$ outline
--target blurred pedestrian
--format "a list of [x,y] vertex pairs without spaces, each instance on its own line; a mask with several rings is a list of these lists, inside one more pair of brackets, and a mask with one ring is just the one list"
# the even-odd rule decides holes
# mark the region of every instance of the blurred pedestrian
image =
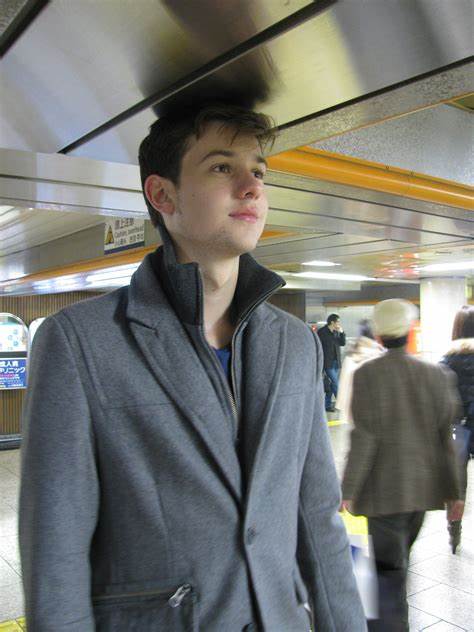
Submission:
[[359,322],[359,335],[352,345],[346,353],[342,366],[339,379],[338,392],[335,408],[339,410],[339,420],[348,423],[352,423],[352,417],[350,408],[352,396],[353,378],[355,370],[364,362],[380,355],[384,352],[383,348],[375,339],[372,324],[369,319],[364,319]]
[[342,485],[344,499],[341,505],[354,513],[367,516],[376,562],[379,596],[379,618],[369,622],[369,630],[380,632],[408,632],[408,606],[406,600],[406,577],[410,550],[422,525],[426,510],[441,509],[448,503],[450,517],[454,519],[462,514],[463,502],[459,500],[460,492],[452,443],[451,427],[458,414],[459,402],[454,375],[438,365],[429,364],[406,353],[409,329],[415,316],[415,307],[406,301],[391,299],[377,304],[374,310],[375,331],[388,351],[375,359],[367,361],[355,371],[352,401],[353,428],[349,453]]
[[328,316],[326,325],[317,331],[322,345],[324,357],[325,389],[325,407],[327,412],[334,412],[335,408],[332,402],[332,395],[337,399],[338,389],[339,374],[341,367],[341,354],[340,347],[345,346],[346,342],[346,337],[338,314],[333,313]]
[[[452,335],[453,344],[442,361],[447,366],[456,373],[458,380],[458,388],[463,405],[462,416],[455,428],[456,443],[458,447],[456,451],[459,462],[462,498],[465,498],[467,485],[467,468],[470,457],[474,455],[474,307],[465,306],[455,314]],[[455,553],[461,538],[461,520],[448,521],[448,527],[452,552]]]

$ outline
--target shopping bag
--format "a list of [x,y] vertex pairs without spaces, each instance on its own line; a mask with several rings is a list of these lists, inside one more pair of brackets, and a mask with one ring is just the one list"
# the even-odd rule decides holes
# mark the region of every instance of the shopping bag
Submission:
[[347,531],[351,548],[354,573],[365,615],[367,619],[378,619],[378,599],[377,578],[375,562],[371,538],[368,532],[368,525],[367,518],[363,516],[355,516],[344,510],[341,515]]

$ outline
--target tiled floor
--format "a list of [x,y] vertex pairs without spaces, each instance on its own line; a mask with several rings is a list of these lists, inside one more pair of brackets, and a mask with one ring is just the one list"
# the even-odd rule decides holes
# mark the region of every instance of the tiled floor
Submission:
[[[474,631],[474,514],[473,509],[474,489],[474,462],[470,462],[470,488],[463,525],[462,545],[454,557],[450,552],[444,512],[430,512],[412,551],[409,578],[410,629],[414,632],[421,630],[436,632]],[[22,629],[22,621],[3,626],[1,622],[20,618],[23,613],[23,604],[20,577],[19,555],[16,535],[19,479],[19,451],[0,451],[0,632],[11,632]],[[333,425],[330,429],[338,470],[342,470],[348,443],[348,426]]]

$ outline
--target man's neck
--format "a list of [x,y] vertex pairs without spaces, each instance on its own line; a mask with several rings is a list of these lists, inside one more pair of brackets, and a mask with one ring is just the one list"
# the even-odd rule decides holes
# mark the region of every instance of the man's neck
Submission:
[[204,328],[206,338],[209,344],[215,348],[225,347],[231,341],[234,329],[230,316],[230,307],[233,300],[237,283],[239,270],[239,257],[226,258],[217,256],[211,257],[207,254],[194,252],[189,248],[184,248],[175,243],[176,255],[179,263],[198,262],[203,282]]

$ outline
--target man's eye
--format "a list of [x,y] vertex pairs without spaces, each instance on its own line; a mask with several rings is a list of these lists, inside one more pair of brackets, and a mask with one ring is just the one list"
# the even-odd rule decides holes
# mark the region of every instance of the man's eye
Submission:
[[259,169],[255,169],[257,170],[254,170],[254,175],[258,178],[260,179],[264,179],[265,175],[265,172]]
[[219,164],[214,166],[212,169],[214,171],[220,173],[229,173],[230,171],[230,165],[223,163],[224,164]]

